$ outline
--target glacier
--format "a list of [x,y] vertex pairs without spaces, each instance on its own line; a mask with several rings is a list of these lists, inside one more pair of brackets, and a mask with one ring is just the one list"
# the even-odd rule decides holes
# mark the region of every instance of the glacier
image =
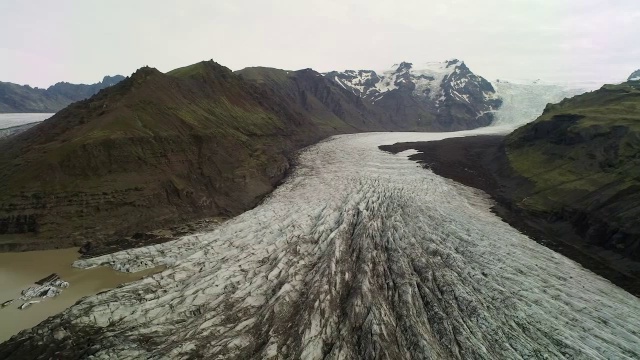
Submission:
[[51,113],[2,113],[0,116],[0,140],[27,130],[32,127],[54,115]]
[[516,128],[536,119],[548,103],[555,103],[559,102],[565,98],[569,98],[584,93],[588,91],[597,89],[600,85],[585,83],[576,83],[563,85],[552,83],[543,83],[539,81],[531,81],[522,80],[518,81],[497,81],[491,82],[497,94],[503,101],[502,106],[495,112],[495,116],[492,125],[497,126]]
[[0,115],[0,129],[2,129],[19,126],[27,124],[36,123],[43,121],[54,115],[53,113],[4,113]]
[[[186,236],[170,242],[75,262],[78,267],[110,266],[121,271],[137,271],[163,265],[166,269],[150,277],[86,298],[70,308],[0,345],[0,358],[48,357],[107,359],[175,359],[198,358],[223,359],[503,359],[640,359],[640,300],[569,259],[528,238],[491,212],[492,201],[482,192],[438,176],[407,159],[411,151],[394,155],[378,150],[378,145],[417,141],[433,141],[451,137],[508,133],[527,114],[508,109],[500,125],[456,133],[372,133],[336,136],[300,151],[296,170],[263,203],[209,231]],[[525,101],[531,94],[530,90],[511,91],[513,101]]]

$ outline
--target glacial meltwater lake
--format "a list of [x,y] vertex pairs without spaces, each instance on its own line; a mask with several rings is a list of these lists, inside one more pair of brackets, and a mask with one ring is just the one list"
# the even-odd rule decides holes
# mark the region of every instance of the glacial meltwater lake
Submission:
[[[104,267],[97,267],[90,269],[79,269],[71,266],[73,262],[79,258],[78,248],[57,250],[35,251],[16,253],[0,253],[0,304],[15,298],[13,303],[0,309],[0,342],[5,341],[22,330],[30,328],[49,317],[62,311],[75,303],[83,297],[116,287],[121,284],[137,280],[158,270],[151,269],[135,273],[118,272],[110,268]],[[70,286],[62,291],[57,297],[43,299],[39,298],[30,299],[42,301],[22,310],[17,308],[26,301],[19,300],[22,290],[34,285],[33,283],[53,273],[58,274],[62,280],[69,282]]]

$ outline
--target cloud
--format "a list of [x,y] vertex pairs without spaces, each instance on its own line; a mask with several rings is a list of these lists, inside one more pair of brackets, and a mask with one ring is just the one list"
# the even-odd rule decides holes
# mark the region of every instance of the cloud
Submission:
[[0,31],[4,48],[0,62],[0,80],[45,86],[57,81],[96,82],[105,74],[122,73],[126,75],[143,65],[155,66],[163,71],[211,58],[233,69],[259,65],[291,69],[311,67],[321,71],[351,68],[381,69],[403,60],[414,62],[435,61],[456,57],[464,60],[475,71],[489,78],[540,78],[581,81],[585,77],[595,80],[612,81],[625,78],[631,71],[640,66],[637,47],[631,46],[640,36],[640,11],[635,0],[602,1],[598,0],[463,0],[399,1],[332,0],[198,1],[154,0],[91,2],[34,0],[27,2],[3,2],[0,6]]

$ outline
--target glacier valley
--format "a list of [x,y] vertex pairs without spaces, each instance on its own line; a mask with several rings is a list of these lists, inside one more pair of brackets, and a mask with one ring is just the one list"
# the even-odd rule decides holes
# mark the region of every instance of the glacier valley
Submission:
[[245,359],[251,358],[356,359],[576,359],[640,359],[640,300],[563,256],[537,243],[508,225],[490,211],[491,201],[484,193],[443,178],[407,159],[408,152],[393,155],[379,150],[377,146],[399,142],[432,141],[449,137],[505,133],[511,129],[504,118],[499,126],[454,133],[374,133],[336,136],[301,151],[295,172],[259,206],[220,225],[212,231],[189,235],[175,241],[75,262],[76,267],[110,266],[118,270],[133,272],[161,265],[168,267],[160,273],[88,298],[30,330],[25,330],[0,347],[0,358],[19,358],[28,353],[46,357],[111,359],[172,358]]

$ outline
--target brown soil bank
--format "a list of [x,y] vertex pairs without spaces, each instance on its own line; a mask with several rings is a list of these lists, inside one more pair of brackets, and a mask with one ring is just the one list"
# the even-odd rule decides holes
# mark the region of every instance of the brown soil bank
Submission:
[[580,223],[556,213],[533,211],[523,206],[522,202],[535,188],[531,181],[515,173],[509,164],[505,149],[503,136],[478,136],[463,138],[453,138],[434,142],[402,143],[379,147],[383,150],[396,153],[410,149],[419,150],[418,154],[412,155],[410,159],[417,161],[437,174],[463,184],[483,190],[495,200],[494,212],[510,224],[540,243],[570,258],[635,295],[640,297],[640,262],[634,261],[620,254],[613,249],[602,247],[588,241],[584,234],[578,227]]

